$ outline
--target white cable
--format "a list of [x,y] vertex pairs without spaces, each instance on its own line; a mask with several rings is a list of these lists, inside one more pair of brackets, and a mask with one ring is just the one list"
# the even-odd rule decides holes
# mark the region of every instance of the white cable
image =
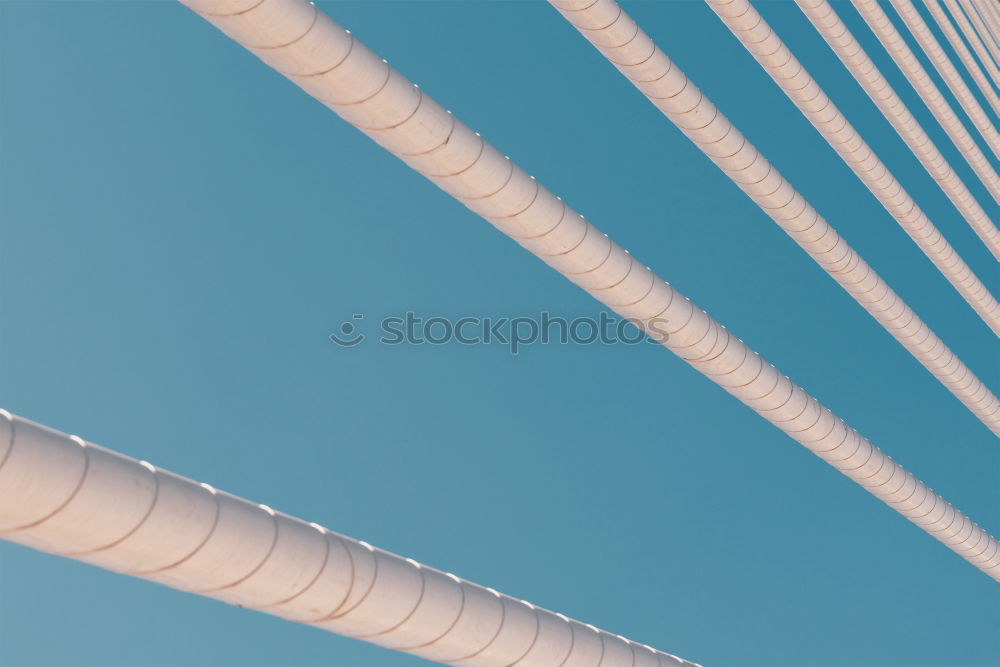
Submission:
[[[963,34],[982,64],[990,78],[988,82],[992,81],[993,86],[1000,86],[1000,71],[987,49],[980,35],[981,31],[977,31],[967,18],[967,14],[975,13],[973,9],[967,5],[968,9],[964,10],[956,0],[944,0],[945,5]],[[935,20],[941,23],[936,14]],[[996,92],[990,87],[990,91]]]
[[[936,0],[925,0],[925,6],[970,75],[995,113],[1000,115],[1000,100],[986,76],[941,7]],[[958,10],[957,4],[952,0],[949,9]],[[989,63],[992,67],[992,62],[987,58],[983,63]],[[975,44],[970,37],[970,43]],[[970,32],[974,38],[974,32]]]
[[161,584],[436,661],[463,665],[541,667],[556,665],[661,667],[693,664],[551,612],[301,520],[40,425],[0,410],[0,538]]
[[994,42],[1000,45],[1000,7],[997,3],[986,0],[979,0],[976,5],[980,12],[980,14],[985,16],[985,20],[993,34],[993,38]]
[[876,0],[852,0],[852,3],[928,108],[997,203],[1000,203],[1000,178],[934,83]]
[[910,0],[889,0],[917,41],[924,52],[994,154],[1000,159],[1000,136],[958,72]]
[[945,277],[996,334],[1000,337],[1000,304],[976,276],[832,101],[748,0],[706,0],[710,7],[860,180],[864,183],[889,213]]
[[983,21],[988,26],[990,32],[994,33],[993,37],[994,41],[1000,44],[1000,39],[997,39],[994,28],[1000,20],[1000,9],[995,2],[990,2],[990,0],[972,0],[973,5],[981,16]]
[[[961,5],[969,19],[983,40],[996,65],[1000,67],[1000,47],[997,40],[997,33],[993,30],[991,9],[988,2],[984,5],[974,5],[968,0],[961,0]],[[999,78],[996,85],[1000,86]]]
[[[995,20],[994,11],[989,2],[979,2],[976,0],[960,0],[960,3],[966,14],[975,27],[987,48],[992,54],[992,48],[989,42],[997,43],[996,35],[993,26]],[[1000,67],[1000,62],[996,64]],[[974,19],[973,14],[976,15]]]
[[[821,268],[835,280],[915,358],[992,431],[1000,436],[1000,402],[886,283],[721,112],[612,0],[599,0],[578,10],[579,5],[592,0],[549,0],[553,5],[628,79],[775,222],[799,244]],[[800,67],[790,87],[803,87],[812,98],[817,111],[829,113],[833,121],[835,108]],[[765,29],[765,41],[782,60],[791,60],[787,49],[781,50],[776,36]],[[627,42],[606,46],[614,38],[606,33],[611,29],[632,31]],[[697,104],[694,122],[683,102],[690,96]],[[874,169],[874,156],[869,152],[861,157],[868,161],[867,169]],[[647,67],[656,67],[657,79],[647,78]],[[943,241],[938,233],[929,240],[936,244]],[[747,23],[754,26],[760,17],[754,15]],[[859,137],[854,136],[855,148],[862,146]],[[617,20],[606,28],[602,21]],[[878,178],[887,176],[883,166]],[[953,253],[948,261],[959,259]],[[892,196],[903,196],[899,189]],[[925,227],[919,235],[929,234]]]
[[[986,33],[983,37],[984,43],[991,39],[995,46],[1000,44],[1000,39],[997,38],[1000,33],[1000,11],[988,2],[974,2],[973,5],[976,11],[985,25]],[[996,64],[1000,67],[1000,61]]]
[[827,0],[796,0],[799,7],[840,59],[929,174],[945,193],[996,259],[1000,260],[1000,232],[954,171],[951,166],[842,21]]
[[[801,444],[994,579],[1000,581],[1000,544],[748,347],[479,136],[306,0],[185,0],[190,7],[382,146],[614,311],[651,333],[667,332],[663,345]],[[703,127],[713,119],[702,118],[701,96],[645,38],[649,55],[637,69],[677,92],[665,105],[686,115],[688,127]],[[857,254],[831,246],[829,260],[848,270],[857,263]],[[791,220],[789,225],[816,229],[815,220]],[[904,328],[925,333],[927,329],[913,320]],[[820,234],[809,245],[820,246],[830,242]],[[889,305],[894,314],[906,311],[899,302]],[[724,151],[731,145],[723,139],[716,147]],[[874,288],[875,280],[862,276],[861,281]],[[604,33],[621,40],[621,33]]]
[[[1000,7],[995,3],[991,3],[987,0],[984,0],[976,5],[978,9],[980,16],[983,17],[989,31],[987,31],[992,39],[994,45],[1000,50]],[[1000,56],[995,61],[1000,68]]]

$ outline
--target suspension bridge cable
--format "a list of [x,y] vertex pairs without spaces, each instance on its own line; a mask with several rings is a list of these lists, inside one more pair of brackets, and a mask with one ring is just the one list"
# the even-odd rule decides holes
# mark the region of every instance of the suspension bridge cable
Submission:
[[[1000,581],[1000,543],[798,386],[548,190],[306,0],[184,0],[189,7],[425,177],[623,317],[652,332],[666,331],[662,344],[757,413],[992,578]],[[671,73],[670,63],[644,38],[648,48],[639,65],[654,80],[677,87],[668,104],[687,114],[692,127],[704,127],[700,94],[693,87],[685,94],[686,77]],[[857,254],[831,248],[830,259],[848,268],[856,262]],[[808,216],[793,223],[816,228]],[[898,303],[890,307],[899,314],[905,310]],[[809,243],[825,244],[821,236]],[[616,31],[613,40],[624,39]]]
[[748,0],[706,0],[709,6],[854,173],[868,188],[896,221],[945,277],[996,334],[1000,337],[1000,304],[967,265],[828,96]]
[[[997,31],[995,8],[988,2],[976,5],[969,0],[961,0],[961,5],[969,19],[982,38],[996,65],[1000,68],[1000,35]],[[1000,85],[999,80],[996,85]]]
[[[975,53],[986,72],[993,86],[1000,86],[1000,71],[987,49],[978,31],[973,27],[962,8],[956,0],[944,0],[944,4]],[[935,14],[935,20],[940,22]]]
[[492,667],[572,665],[659,667],[696,665],[432,568],[252,502],[0,410],[0,538],[132,576],[439,662]]
[[[577,10],[578,4],[589,0],[549,0],[553,5],[672,122],[847,292],[916,359],[994,433],[1000,435],[1000,402],[888,285],[721,112],[648,37],[613,0],[600,0]],[[607,48],[605,41],[612,39],[611,26],[618,30],[635,31],[627,42]],[[653,67],[665,63],[666,70],[655,69],[659,78],[647,79],[646,69],[638,66],[624,66],[624,62],[644,64],[644,57]],[[816,86],[817,109],[829,109],[828,99],[820,99],[820,91]],[[683,106],[689,98],[697,104],[694,112]],[[777,37],[768,38],[777,51]],[[618,21],[609,27],[601,21]]]
[[910,0],[890,0],[890,4],[894,7],[901,18],[949,89],[957,100],[996,157],[1000,158],[1000,136],[958,72]]
[[996,203],[1000,203],[1000,178],[953,110],[876,0],[851,0],[854,6],[927,107],[992,196]]
[[796,0],[799,7],[835,53],[928,173],[948,197],[996,259],[1000,261],[1000,232],[913,115],[845,25],[827,0]]
[[994,89],[992,83],[988,80],[977,62],[950,21],[947,15],[936,0],[925,0],[925,5],[934,20],[955,52],[989,105],[996,114],[1000,114],[1000,99]]

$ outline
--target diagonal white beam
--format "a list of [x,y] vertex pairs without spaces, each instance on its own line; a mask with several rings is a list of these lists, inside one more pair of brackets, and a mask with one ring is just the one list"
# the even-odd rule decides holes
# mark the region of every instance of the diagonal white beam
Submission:
[[[549,0],[566,19],[739,187],[863,308],[994,433],[1000,434],[1000,402],[949,349],[887,284],[726,117],[650,39],[613,0]],[[820,113],[830,114],[825,120],[836,121],[835,109],[815,83],[806,83],[807,73],[799,67],[788,86],[802,88]],[[764,24],[764,44],[783,60],[790,60],[790,55]],[[907,230],[919,236],[928,235],[926,218]],[[866,169],[875,169],[873,153],[862,154]],[[684,96],[692,96],[698,104],[694,111],[684,106]],[[749,25],[757,25],[760,17],[755,14],[746,18]],[[852,148],[859,148],[863,142],[854,135]],[[884,168],[876,173],[881,180],[889,174]],[[904,229],[913,222],[908,217],[903,219]],[[943,241],[939,233],[933,239],[935,244]],[[650,68],[658,76],[648,79]],[[698,115],[693,121],[690,115],[696,111]],[[848,128],[843,118],[840,127]],[[899,187],[892,196],[901,195]]]
[[[985,98],[995,114],[1000,114],[1000,100],[992,85],[967,47],[937,0],[925,0],[925,5],[936,23]],[[951,0],[954,10],[958,10],[957,4]],[[988,57],[983,63],[989,63],[992,67],[992,63]],[[977,45],[970,38],[970,44]],[[962,12],[958,12],[959,17]]]
[[[964,11],[956,0],[944,0],[945,5],[955,21],[959,29],[971,46],[985,69],[993,86],[1000,87],[1000,71],[980,36],[981,32],[976,30],[970,22],[967,13],[975,11],[970,6],[968,11]],[[937,15],[934,20],[938,20]]]
[[1000,261],[1000,232],[907,107],[848,29],[827,0],[796,0],[799,7],[835,53],[921,164],[948,197],[996,259]]
[[[994,45],[1000,48],[1000,9],[995,2],[991,3],[990,0],[982,0],[974,5],[986,24]],[[1000,66],[1000,58],[994,58],[999,68]]]
[[967,86],[959,73],[910,0],[889,0],[899,15],[949,89],[955,97],[996,157],[1000,158],[1000,136],[990,120]]
[[548,667],[552,666],[639,667],[695,666],[683,660],[380,549],[235,496],[0,410],[0,538],[125,574],[436,661],[458,665],[500,667]]
[[985,286],[977,277],[833,102],[748,0],[706,0],[710,7],[860,180],[864,183],[895,220],[984,321],[1000,337],[1000,305]]
[[[754,411],[989,576],[1000,581],[1000,543],[758,355],[744,343],[563,202],[306,0],[188,0],[184,3],[435,184],[620,315],[651,332],[667,332],[663,345]],[[687,115],[689,127],[706,127],[702,96],[644,35],[641,42],[647,45],[644,73],[676,89],[665,105]],[[844,248],[829,247],[831,261],[850,271],[858,262],[857,255]],[[789,192],[765,168],[761,187],[778,184],[777,198]],[[815,217],[791,220],[788,225],[817,230]],[[821,233],[807,243],[815,248],[830,243]],[[725,137],[730,126],[720,122],[714,126]],[[889,308],[898,314],[905,310],[898,302]],[[876,281],[865,276],[861,282],[873,287]],[[725,151],[731,144],[721,141],[716,147]],[[927,330],[911,320],[908,328]]]
[[956,114],[876,0],[851,0],[854,6],[925,104],[997,203],[1000,203],[1000,178]]
[[[1000,68],[1000,44],[994,23],[996,14],[996,7],[990,5],[989,0],[980,4],[975,4],[968,0],[960,0],[961,6],[985,43],[986,47],[993,59],[995,64]],[[995,82],[1000,86],[1000,79]]]
[[974,4],[980,14],[984,19],[992,34],[993,42],[1000,46],[1000,6],[995,2],[988,0],[979,0]]

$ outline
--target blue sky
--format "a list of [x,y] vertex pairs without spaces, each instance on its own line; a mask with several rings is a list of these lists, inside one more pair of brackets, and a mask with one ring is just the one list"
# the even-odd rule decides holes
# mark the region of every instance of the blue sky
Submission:
[[[8,410],[708,666],[980,666],[1000,663],[1000,601],[996,584],[657,346],[530,346],[514,358],[501,346],[334,346],[327,336],[358,312],[366,322],[411,311],[427,316],[597,316],[600,305],[181,6],[172,2],[0,2],[0,405]],[[1000,533],[1000,457],[997,440],[544,2],[320,2],[326,12],[992,534]],[[410,665],[420,660],[0,542],[0,663],[13,666]],[[1000,391],[996,339],[702,2],[627,2],[626,9],[987,384]],[[761,2],[758,7],[980,277],[1000,294],[996,263],[791,2]],[[989,214],[1000,214],[848,3],[835,5]]]

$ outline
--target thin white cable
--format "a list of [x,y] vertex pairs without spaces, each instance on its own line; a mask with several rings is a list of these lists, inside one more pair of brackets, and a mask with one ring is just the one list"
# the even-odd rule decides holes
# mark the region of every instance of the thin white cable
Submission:
[[[421,174],[614,311],[660,338],[663,345],[781,430],[994,579],[1000,581],[1000,543],[913,476],[784,375],[562,201],[306,0],[188,0],[184,3]],[[713,119],[702,118],[701,96],[646,39],[648,57],[638,67],[654,80],[676,89],[665,105],[687,115],[690,127],[703,127]],[[850,271],[858,256],[843,247],[829,247],[829,261]],[[788,225],[817,230],[816,220],[808,217],[791,220]],[[830,243],[821,233],[808,243],[814,247]],[[914,318],[904,329],[928,333]],[[906,310],[898,301],[889,307],[897,316]],[[877,284],[870,276],[859,277],[870,289]],[[716,145],[724,151],[732,146],[724,140]],[[937,345],[928,354],[935,357],[943,347]],[[748,177],[758,173],[758,166],[748,168]],[[764,170],[762,184],[773,182]]]
[[890,4],[894,7],[924,52],[994,154],[1000,159],[1000,136],[984,111],[910,0],[890,0]]
[[919,123],[839,17],[827,0],[796,0],[799,7],[840,59],[928,173],[941,188],[996,259],[1000,260],[1000,232],[935,145]]
[[[986,28],[985,33],[982,37],[985,44],[992,40],[994,45],[1000,44],[997,38],[999,21],[998,15],[995,8],[986,3],[974,2],[973,5],[980,16]],[[994,62],[1000,67],[995,58]]]
[[953,110],[876,0],[851,0],[854,6],[939,123],[996,202],[1000,204],[1000,178]]
[[[996,3],[992,3],[987,0],[983,0],[976,5],[988,28],[988,32],[994,44],[1000,49],[1000,8]],[[997,59],[997,64],[1000,68],[1000,59]]]
[[[941,7],[936,0],[925,0],[925,6],[970,75],[995,113],[1000,115],[1000,100],[992,85],[969,50]],[[951,5],[957,10],[957,4],[951,0]],[[984,63],[988,63],[992,67],[992,62],[987,58]],[[970,37],[970,43],[975,44]],[[970,33],[975,37],[974,31]]]
[[[992,31],[994,27],[1000,27],[1000,7],[997,6],[997,3],[992,3],[987,0],[976,0],[975,5],[984,16],[987,24]],[[997,39],[994,33],[994,41],[1000,43],[1000,39]]]
[[967,265],[828,96],[748,0],[706,0],[710,7],[847,165],[868,188],[896,221],[991,329],[1000,337],[1000,304]]
[[[996,2],[992,2],[989,0],[971,0],[973,5],[980,14],[990,31],[993,32],[994,23],[1000,22],[1000,7],[998,7]],[[994,40],[1000,45],[1000,39],[996,39],[994,35]]]
[[985,15],[987,23],[993,33],[993,37],[995,42],[1000,46],[1000,5],[995,2],[990,2],[990,0],[978,0],[975,4],[981,14]]
[[[551,4],[705,154],[849,294],[918,361],[995,434],[1000,435],[1000,402],[888,285],[721,112],[646,35],[613,0],[562,0],[550,0]],[[828,120],[836,120],[835,109],[804,70],[797,67],[792,87],[803,87],[821,113],[829,113]],[[764,25],[763,44],[790,63],[791,55]],[[694,121],[683,103],[689,98],[698,104]],[[868,161],[867,169],[875,169],[870,151],[860,157]],[[648,79],[647,63],[660,78]],[[748,25],[758,25],[758,15],[748,19]],[[862,146],[859,136],[852,139],[855,148]],[[938,233],[932,240],[935,244],[943,241]],[[607,31],[626,31],[624,37]],[[879,179],[888,176],[883,166]],[[892,196],[902,197],[900,188]],[[926,227],[918,235],[929,235]],[[629,37],[621,44],[612,41]],[[948,261],[958,259],[953,253]],[[841,117],[843,128],[849,128]]]
[[[980,35],[981,31],[977,31],[970,22],[966,14],[975,11],[970,7],[965,11],[956,0],[944,0],[946,7],[973,50],[989,76],[993,86],[1000,86],[1000,71],[986,47]],[[935,14],[935,20],[940,22]]]
[[683,660],[440,571],[235,496],[0,410],[0,538],[125,574],[439,662],[464,665],[538,667],[557,665],[635,667],[695,666]]
[[[993,59],[995,64],[1000,68],[1000,47],[997,40],[997,35],[992,24],[992,14],[988,3],[981,5],[975,5],[969,0],[961,0],[961,5],[972,24],[982,38],[986,47]],[[1000,81],[996,84],[1000,86]]]

